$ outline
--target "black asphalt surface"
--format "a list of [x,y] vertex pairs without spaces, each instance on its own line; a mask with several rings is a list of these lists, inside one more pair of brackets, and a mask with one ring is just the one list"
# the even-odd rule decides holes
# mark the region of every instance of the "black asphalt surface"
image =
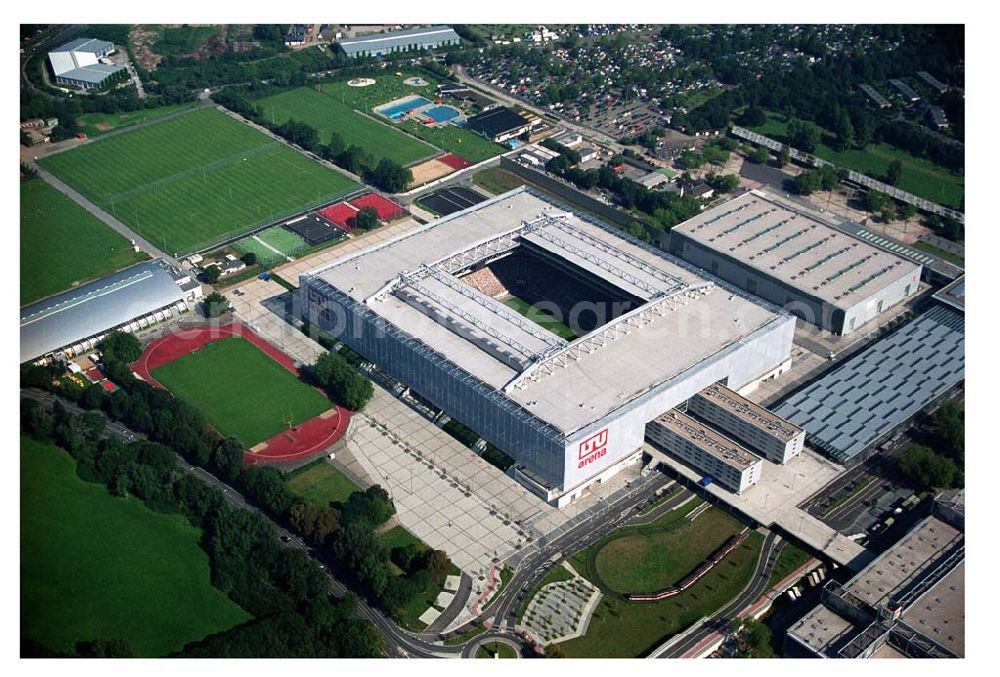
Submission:
[[429,209],[443,216],[458,212],[483,202],[489,199],[471,189],[460,186],[454,186],[440,189],[420,198],[420,203]]

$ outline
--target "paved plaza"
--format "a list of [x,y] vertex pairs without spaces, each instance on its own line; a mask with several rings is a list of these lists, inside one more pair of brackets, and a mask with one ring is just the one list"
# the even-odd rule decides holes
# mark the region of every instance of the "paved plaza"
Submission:
[[565,562],[563,567],[573,575],[572,579],[550,583],[539,590],[529,603],[519,627],[543,645],[565,641],[585,634],[594,611],[602,596],[600,590],[589,581],[581,576]]

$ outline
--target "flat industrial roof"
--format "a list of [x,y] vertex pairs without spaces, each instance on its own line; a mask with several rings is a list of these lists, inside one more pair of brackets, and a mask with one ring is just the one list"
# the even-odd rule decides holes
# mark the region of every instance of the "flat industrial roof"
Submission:
[[412,43],[414,37],[425,38],[430,41],[449,40],[460,40],[458,34],[450,27],[446,25],[436,25],[428,27],[416,28],[342,39],[337,42],[346,53],[356,53],[372,50],[387,49]]
[[965,656],[965,589],[964,560],[928,590],[904,611],[900,619],[916,630],[936,641],[959,657]]
[[803,432],[801,428],[785,420],[768,410],[747,399],[720,383],[716,383],[700,391],[699,395],[719,405],[753,426],[765,431],[772,436],[787,442]]
[[834,643],[844,640],[856,631],[855,626],[848,620],[820,603],[791,627],[788,632],[815,651],[823,653]]
[[721,254],[734,258],[765,275],[837,307],[847,308],[873,295],[889,284],[908,274],[918,273],[920,266],[871,245],[834,228],[790,201],[759,191],[751,191],[709,210],[677,226],[673,230]]
[[741,471],[761,461],[761,459],[742,446],[696,420],[676,410],[671,410],[658,416],[654,420],[675,433],[687,439],[700,449],[728,465],[737,467]]
[[20,362],[30,361],[86,338],[96,335],[137,318],[183,300],[183,292],[175,282],[168,265],[160,259],[138,264],[63,293],[23,307],[20,314]]
[[926,567],[962,536],[962,532],[932,515],[913,529],[903,538],[874,560],[845,585],[844,589],[874,608],[889,601],[890,597],[916,576],[924,571]]
[[[325,281],[362,304],[371,297],[368,308],[416,338],[482,382],[499,390],[527,370],[521,365],[531,362],[515,348],[518,342],[530,353],[537,347],[514,322],[487,308],[443,282],[440,274],[420,276],[416,286],[393,283],[402,273],[422,271],[425,264],[438,264],[459,253],[490,242],[511,231],[524,232],[524,240],[548,250],[646,301],[658,298],[662,313],[649,313],[644,325],[625,333],[539,377],[507,391],[506,396],[563,433],[570,434],[668,380],[692,368],[771,323],[790,319],[728,288],[717,288],[674,257],[626,238],[612,228],[572,212],[523,186],[305,274]],[[524,223],[545,216],[556,222],[525,232]],[[496,336],[475,325],[474,318],[488,316]],[[695,285],[705,285],[699,292],[684,291]],[[439,319],[450,316],[446,325]]]

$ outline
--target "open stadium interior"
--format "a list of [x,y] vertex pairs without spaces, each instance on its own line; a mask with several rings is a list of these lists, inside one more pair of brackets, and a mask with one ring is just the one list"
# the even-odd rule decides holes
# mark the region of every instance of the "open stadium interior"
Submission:
[[[643,444],[645,423],[717,380],[744,391],[788,362],[795,318],[706,275],[673,257],[522,187],[301,275],[301,307],[309,320],[339,338],[392,376],[515,458],[514,477],[527,476],[547,500],[571,500],[619,464],[632,461]],[[499,302],[507,293],[544,307],[544,301],[571,315],[578,310],[618,306],[605,314],[593,313],[581,323],[583,336],[567,342]]]

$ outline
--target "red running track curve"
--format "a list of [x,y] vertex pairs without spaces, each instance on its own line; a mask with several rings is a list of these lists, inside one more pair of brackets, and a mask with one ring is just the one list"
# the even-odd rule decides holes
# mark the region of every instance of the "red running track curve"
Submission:
[[[208,342],[231,337],[238,337],[249,341],[296,376],[300,375],[293,359],[273,346],[244,325],[235,322],[225,325],[205,325],[182,330],[160,338],[150,344],[137,362],[132,365],[134,371],[154,386],[167,389],[150,374],[153,370],[200,349]],[[304,422],[265,441],[258,452],[245,452],[246,463],[289,461],[300,459],[327,448],[339,440],[346,431],[352,411],[336,405],[334,414],[323,414]]]

